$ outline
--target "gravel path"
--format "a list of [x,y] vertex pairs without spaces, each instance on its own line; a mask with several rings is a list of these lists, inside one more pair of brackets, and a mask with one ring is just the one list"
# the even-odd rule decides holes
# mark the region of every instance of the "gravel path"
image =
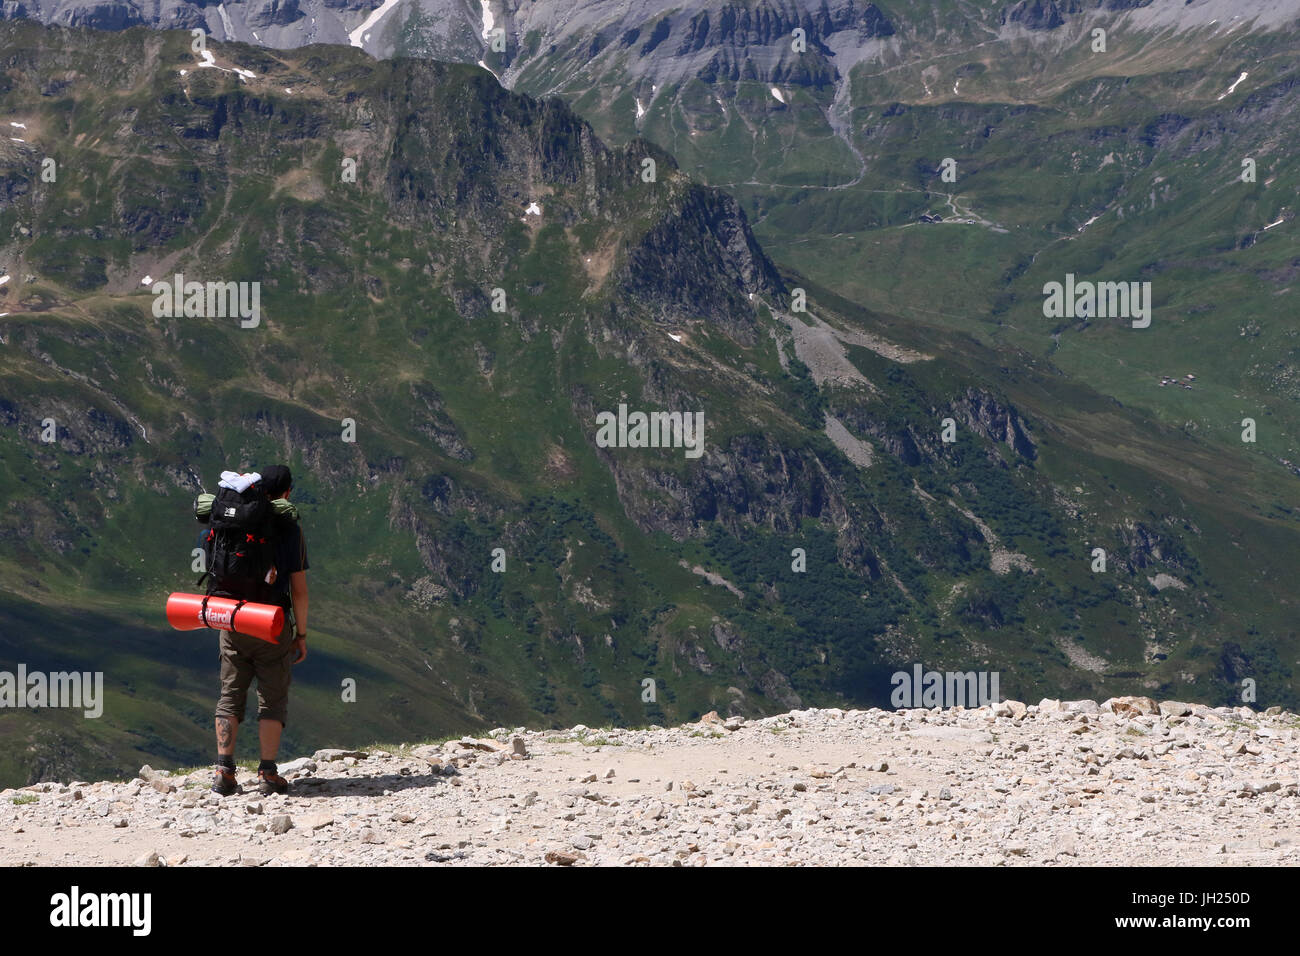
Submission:
[[987,864],[1279,865],[1300,863],[1300,719],[1290,714],[1120,698],[1105,702],[1004,703],[973,710],[853,711],[809,710],[753,721],[709,715],[699,724],[641,730],[496,731],[488,738],[365,753],[330,749],[280,766],[293,783],[289,796],[259,797],[251,774],[240,772],[247,793],[222,799],[208,792],[210,772],[174,776],[144,768],[132,782],[48,784],[0,792],[0,865],[431,865]]

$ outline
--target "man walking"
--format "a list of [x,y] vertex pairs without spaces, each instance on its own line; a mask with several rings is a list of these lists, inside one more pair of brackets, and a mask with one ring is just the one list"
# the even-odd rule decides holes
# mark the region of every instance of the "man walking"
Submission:
[[261,794],[286,793],[289,784],[278,773],[276,759],[285,722],[292,667],[306,658],[308,595],[305,572],[309,568],[304,540],[295,509],[288,500],[293,484],[289,467],[277,464],[264,470],[257,485],[269,501],[273,512],[269,524],[269,544],[272,566],[263,581],[255,581],[251,588],[215,581],[214,588],[256,591],[228,596],[279,605],[285,609],[285,626],[276,644],[235,632],[219,631],[221,691],[215,714],[217,754],[213,792],[223,796],[238,792],[234,758],[238,727],[245,713],[247,694],[253,678],[257,678],[258,728],[261,761],[258,768],[258,789]]

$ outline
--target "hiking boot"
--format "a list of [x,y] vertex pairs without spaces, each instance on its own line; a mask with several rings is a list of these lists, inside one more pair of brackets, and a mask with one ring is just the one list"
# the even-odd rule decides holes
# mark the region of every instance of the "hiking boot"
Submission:
[[288,787],[288,782],[275,771],[265,770],[258,770],[258,790],[262,795],[279,794],[286,794]]
[[228,796],[240,792],[239,786],[234,769],[217,765],[215,769],[215,779],[210,791],[222,796]]

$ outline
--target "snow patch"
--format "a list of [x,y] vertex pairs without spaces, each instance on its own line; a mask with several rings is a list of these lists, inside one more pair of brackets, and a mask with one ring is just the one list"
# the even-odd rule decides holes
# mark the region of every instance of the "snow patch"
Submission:
[[363,23],[349,34],[349,42],[353,47],[363,48],[363,41],[369,41],[369,33],[378,23],[400,0],[385,0],[380,7],[372,11]]
[[224,3],[219,3],[218,9],[226,36],[226,39],[232,40],[236,39],[234,27],[229,15],[224,6]]
[[770,90],[772,96],[784,105],[786,102],[780,90],[774,86]]
[[26,127],[24,123],[17,122],[11,121],[10,126],[15,128],[26,129]]
[[668,337],[674,341],[680,343],[682,340],[682,335],[673,333],[667,333]]
[[482,38],[486,40],[491,40],[491,32],[495,23],[495,19],[490,6],[490,0],[480,0],[482,13]]
[[1241,82],[1249,76],[1248,72],[1243,71],[1240,75],[1231,85],[1226,92],[1220,95],[1217,99],[1221,100],[1232,94]]
[[153,279],[150,275],[146,275],[141,281],[141,286],[148,286],[153,283]]
[[534,215],[541,216],[541,207],[535,202],[531,202],[525,210],[525,215]]
[[639,119],[645,115],[646,111],[638,97],[635,101],[636,105],[636,119]]
[[201,68],[215,68],[224,72],[232,72],[238,75],[243,79],[257,78],[253,72],[236,67],[229,69],[218,66],[211,51],[205,49],[200,52],[204,61],[196,65]]

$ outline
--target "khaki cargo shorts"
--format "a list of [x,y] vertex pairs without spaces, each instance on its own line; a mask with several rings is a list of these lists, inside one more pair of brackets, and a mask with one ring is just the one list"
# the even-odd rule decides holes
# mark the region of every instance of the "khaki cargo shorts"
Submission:
[[257,679],[258,718],[287,723],[287,709],[292,670],[294,630],[292,614],[287,612],[284,627],[277,645],[236,632],[219,631],[220,694],[215,713],[216,717],[232,718],[240,722],[244,720],[248,692],[253,679]]

